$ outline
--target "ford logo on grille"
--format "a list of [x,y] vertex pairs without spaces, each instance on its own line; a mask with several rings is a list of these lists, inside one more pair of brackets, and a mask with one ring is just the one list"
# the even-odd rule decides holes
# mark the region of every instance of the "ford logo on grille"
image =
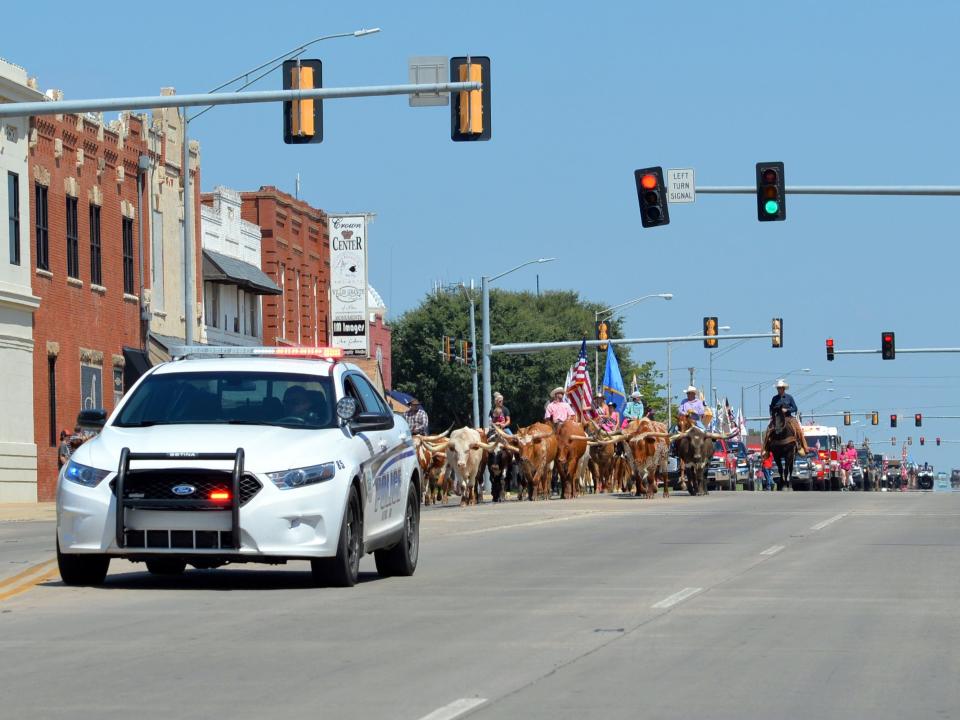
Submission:
[[196,492],[196,488],[194,486],[187,484],[172,486],[171,490],[175,495],[182,496],[192,495]]

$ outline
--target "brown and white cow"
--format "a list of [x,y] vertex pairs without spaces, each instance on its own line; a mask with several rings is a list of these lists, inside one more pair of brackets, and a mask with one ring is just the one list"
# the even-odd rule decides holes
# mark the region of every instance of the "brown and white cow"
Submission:
[[582,471],[581,462],[587,450],[587,439],[582,425],[576,420],[571,418],[565,421],[556,432],[557,451],[556,464],[561,485],[561,498],[575,498],[578,494]]
[[446,448],[446,465],[453,472],[456,486],[461,490],[461,505],[475,504],[480,501],[482,490],[482,468],[485,457],[485,452],[494,446],[486,441],[483,433],[475,428],[464,427],[451,431]]
[[636,483],[636,496],[653,497],[656,493],[657,481],[661,476],[664,480],[664,496],[668,496],[667,469],[669,435],[664,424],[653,421],[647,418],[632,421],[625,429],[623,435],[590,442],[592,446],[613,445],[619,442],[624,442],[626,451],[624,456],[629,467],[631,479]]
[[594,479],[596,493],[613,492],[617,493],[625,490],[630,476],[630,468],[625,457],[626,449],[626,442],[622,440],[618,442],[601,445],[593,445],[588,448],[590,471]]
[[419,436],[414,436],[414,445],[417,459],[421,470],[424,504],[429,505],[435,502],[447,503],[450,488],[445,470],[446,460],[446,449],[449,441],[443,436]]
[[[521,465],[521,474],[529,500],[550,497],[550,485],[553,467],[557,456],[557,438],[552,425],[544,422],[538,422],[519,430],[516,435],[510,436],[498,430],[501,441],[510,445],[519,452]],[[523,497],[523,488],[517,493],[520,501]]]

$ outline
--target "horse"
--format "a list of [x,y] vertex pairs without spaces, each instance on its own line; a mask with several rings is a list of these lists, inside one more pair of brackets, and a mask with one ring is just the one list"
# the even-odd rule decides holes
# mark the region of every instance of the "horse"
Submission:
[[798,421],[791,417],[787,416],[785,412],[774,414],[764,440],[764,455],[768,452],[772,453],[779,472],[777,487],[778,491],[782,491],[784,486],[791,487],[793,470],[796,454],[798,447],[805,456],[808,451],[803,433]]

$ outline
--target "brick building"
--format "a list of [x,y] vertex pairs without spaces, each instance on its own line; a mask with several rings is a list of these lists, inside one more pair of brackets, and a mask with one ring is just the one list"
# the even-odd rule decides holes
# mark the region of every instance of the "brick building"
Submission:
[[[139,227],[144,198],[138,196],[138,160],[147,150],[143,118],[128,115],[105,126],[100,115],[51,115],[32,118],[28,145],[32,289],[41,302],[34,315],[34,429],[38,459],[38,500],[52,500],[56,488],[58,435],[61,429],[72,430],[79,409],[99,407],[111,412],[124,390],[125,347],[137,354],[145,343],[145,326],[141,321],[141,239],[150,235]],[[51,98],[62,99],[58,91],[49,91]]]
[[264,295],[262,299],[262,334],[264,346],[285,345],[323,346],[329,344],[328,325],[329,308],[330,260],[327,217],[324,212],[272,186],[265,186],[256,191],[241,192],[241,218],[261,227],[262,269],[281,290],[282,295]]

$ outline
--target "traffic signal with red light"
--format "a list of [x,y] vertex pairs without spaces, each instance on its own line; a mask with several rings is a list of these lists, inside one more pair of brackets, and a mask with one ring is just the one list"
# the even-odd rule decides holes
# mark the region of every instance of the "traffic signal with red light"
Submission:
[[782,348],[782,318],[772,318],[771,329],[774,336],[772,339],[772,348]]
[[718,333],[718,321],[717,317],[703,317],[703,335],[707,337],[703,342],[705,348],[712,349],[716,348],[718,344],[716,337]]
[[922,414],[920,413],[916,413],[914,417],[916,427],[921,427],[922,425]]
[[642,226],[646,228],[670,224],[668,205],[663,177],[662,167],[657,166],[635,170],[635,179],[639,202]]
[[923,446],[925,445],[925,440],[924,436],[920,436],[919,441],[920,439],[920,445]]
[[852,420],[851,419],[851,413],[847,411],[844,411],[843,415],[843,419],[844,425],[848,426],[851,425]]
[[936,445],[939,446],[941,445],[941,439],[940,437],[936,437]]
[[481,90],[461,91],[451,95],[451,139],[456,142],[473,141],[486,141],[491,139],[492,132],[491,123],[491,101],[490,58],[485,56],[451,57],[449,65],[451,82],[480,82],[483,86]]
[[890,427],[894,428],[897,427],[897,415],[895,414],[891,414],[890,417]]
[[756,180],[758,215],[758,221],[784,221],[786,216],[785,201],[784,163],[780,162],[756,163]]
[[882,333],[881,353],[883,360],[891,360],[895,359],[895,334],[891,331],[886,331]]
[[826,340],[826,345],[827,361],[834,361],[834,341],[831,337]]
[[596,324],[596,339],[602,343],[597,348],[602,352],[606,352],[607,348],[607,343],[605,342],[608,338],[608,333],[609,327],[607,321],[598,321]]
[[[321,99],[303,99],[283,102],[284,142],[288,144],[307,144],[323,142],[323,111]],[[283,64],[283,90],[322,88],[322,62],[317,59],[286,60]]]
[[879,414],[877,411],[873,411],[871,415],[871,424],[875,426],[878,425],[879,421]]

